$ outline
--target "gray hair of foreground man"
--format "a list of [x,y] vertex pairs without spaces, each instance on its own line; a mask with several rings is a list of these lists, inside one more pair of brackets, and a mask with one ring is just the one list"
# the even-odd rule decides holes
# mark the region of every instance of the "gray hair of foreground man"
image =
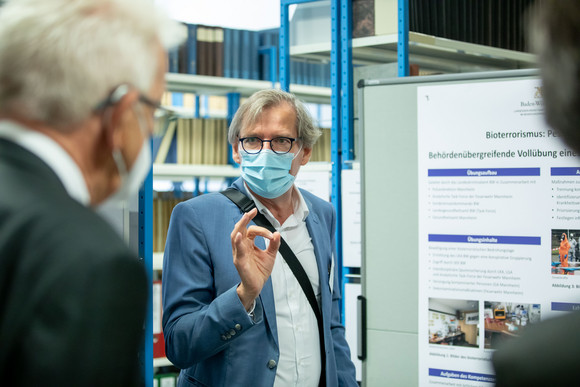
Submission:
[[549,0],[538,3],[537,7],[532,9],[528,32],[531,48],[537,54],[541,74],[545,113],[547,123],[560,133],[566,142],[578,152],[580,152],[580,1],[574,0]]
[[251,126],[257,122],[265,109],[278,106],[285,103],[291,106],[296,113],[296,126],[299,140],[301,139],[305,148],[312,148],[316,142],[321,133],[319,129],[315,126],[309,113],[303,103],[292,94],[278,89],[268,89],[256,92],[245,101],[240,107],[236,113],[229,127],[228,140],[231,145],[235,144],[242,129]]
[[87,118],[95,107],[115,87],[123,83],[128,83],[144,92],[151,87],[158,64],[159,49],[175,46],[186,37],[183,28],[157,8],[152,0],[11,0],[0,8],[0,114],[7,112],[62,129],[73,126]]

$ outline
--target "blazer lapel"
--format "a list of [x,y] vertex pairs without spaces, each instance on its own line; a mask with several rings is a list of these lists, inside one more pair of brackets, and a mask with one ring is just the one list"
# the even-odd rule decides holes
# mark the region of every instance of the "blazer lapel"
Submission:
[[[327,273],[328,269],[324,260],[325,254],[323,253],[329,249],[323,245],[325,239],[324,238],[320,231],[320,221],[316,213],[312,209],[311,203],[305,199],[310,212],[306,219],[306,225],[313,244],[318,270],[321,295],[321,303],[328,298],[328,277]],[[323,304],[320,309],[324,311]]]

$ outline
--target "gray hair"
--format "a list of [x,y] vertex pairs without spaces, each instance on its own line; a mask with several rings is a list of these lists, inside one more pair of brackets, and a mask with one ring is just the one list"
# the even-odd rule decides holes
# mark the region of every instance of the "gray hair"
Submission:
[[183,27],[170,19],[149,0],[10,0],[0,10],[0,113],[11,114],[45,123],[56,128],[65,128],[81,122],[89,117],[96,105],[106,97],[118,84],[129,83],[144,93],[151,88],[158,65],[158,44],[168,49],[180,43],[186,37]]
[[252,95],[240,106],[233,119],[229,127],[228,138],[229,143],[233,145],[237,142],[241,130],[256,123],[265,109],[286,103],[293,108],[296,114],[296,127],[299,139],[301,139],[305,148],[312,148],[321,134],[321,130],[314,125],[312,118],[302,102],[292,94],[278,89],[268,89],[256,92]]
[[537,3],[530,14],[528,29],[529,42],[533,52],[538,53],[538,60],[542,82],[542,94],[544,101],[545,116],[547,123],[560,133],[566,142],[576,151],[580,152],[580,10],[580,2],[567,0],[551,0]]

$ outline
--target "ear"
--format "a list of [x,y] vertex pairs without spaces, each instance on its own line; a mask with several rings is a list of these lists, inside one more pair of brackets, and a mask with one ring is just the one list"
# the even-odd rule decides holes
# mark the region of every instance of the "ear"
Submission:
[[116,149],[121,147],[127,137],[124,134],[126,128],[133,118],[135,113],[133,108],[139,97],[138,91],[131,90],[119,98],[118,102],[114,103],[106,108],[103,114],[103,125],[105,129],[106,142],[110,149]]
[[312,152],[312,148],[304,148],[303,150],[303,154],[301,164],[302,166],[308,163],[310,159]]
[[238,146],[239,148],[239,142],[236,142],[236,143],[232,145],[232,157],[233,159],[236,163],[241,165],[241,155],[240,157]]

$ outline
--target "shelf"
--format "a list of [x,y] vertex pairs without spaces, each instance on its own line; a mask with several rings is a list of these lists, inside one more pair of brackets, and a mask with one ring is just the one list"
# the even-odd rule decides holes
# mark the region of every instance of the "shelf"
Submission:
[[[409,59],[410,63],[418,64],[421,70],[453,73],[462,72],[489,71],[509,69],[531,68],[536,67],[536,58],[533,54],[452,40],[418,33],[409,32]],[[397,34],[386,35],[357,38],[352,40],[352,50],[353,64],[365,65],[397,62]],[[318,60],[328,60],[330,56],[330,42],[291,47],[289,55]]]
[[[175,164],[153,164],[153,176],[157,179],[162,179],[176,181],[182,181],[189,180],[193,177],[240,177],[240,169],[232,165],[197,165]],[[331,171],[332,167],[330,162],[311,162],[301,168],[301,171]]]
[[161,358],[154,358],[153,361],[153,368],[158,367],[173,366],[173,364],[165,357]]
[[240,173],[239,169],[231,165],[197,165],[175,164],[153,164],[153,174],[155,178],[177,181],[189,180],[193,177],[238,177]]
[[[166,73],[166,89],[175,92],[183,92],[199,94],[220,95],[225,95],[233,92],[240,93],[242,97],[247,97],[259,90],[268,89],[272,88],[272,83],[268,81],[253,80],[197,75],[170,73]],[[291,84],[289,90],[299,98],[307,102],[330,104],[331,92],[330,88]],[[275,87],[280,87],[278,82]]]

